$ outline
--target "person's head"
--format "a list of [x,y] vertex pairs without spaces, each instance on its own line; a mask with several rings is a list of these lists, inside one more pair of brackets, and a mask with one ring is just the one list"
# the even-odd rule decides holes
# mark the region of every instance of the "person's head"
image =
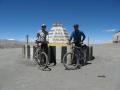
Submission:
[[41,25],[41,30],[44,31],[46,30],[46,25],[44,24]]
[[79,30],[79,25],[78,24],[74,24],[74,30]]

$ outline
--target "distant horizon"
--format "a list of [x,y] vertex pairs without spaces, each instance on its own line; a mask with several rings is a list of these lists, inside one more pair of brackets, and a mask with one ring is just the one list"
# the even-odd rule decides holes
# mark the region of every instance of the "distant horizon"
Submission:
[[[105,41],[101,41],[103,42],[99,41],[95,42],[90,40],[89,43],[90,44],[104,44],[113,43],[113,41],[111,40]],[[7,40],[12,41],[25,42],[23,43],[27,42],[26,39],[19,40],[17,39],[1,39],[0,37],[0,40]],[[29,39],[29,43],[35,43],[35,40],[34,40],[30,38]],[[86,40],[83,42],[86,44],[88,44],[88,41]],[[86,37],[86,39],[87,39],[87,38]]]

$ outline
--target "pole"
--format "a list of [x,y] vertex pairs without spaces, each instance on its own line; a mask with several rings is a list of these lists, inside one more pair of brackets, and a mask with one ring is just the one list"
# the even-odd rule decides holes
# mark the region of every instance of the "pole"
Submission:
[[88,38],[88,47],[89,45],[89,36]]
[[90,51],[89,40],[89,36],[88,38],[88,61],[90,61]]
[[26,35],[27,43],[26,41],[27,45],[29,40],[29,35]]

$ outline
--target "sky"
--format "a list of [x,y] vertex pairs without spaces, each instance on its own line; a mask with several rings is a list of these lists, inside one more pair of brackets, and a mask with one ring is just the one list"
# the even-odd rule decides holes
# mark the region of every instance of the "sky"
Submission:
[[112,35],[114,31],[116,31],[120,30],[120,0],[0,0],[0,39],[9,39],[24,40],[26,35],[28,34],[30,37],[31,38],[35,38],[36,34],[40,29],[41,24],[43,24],[43,23],[47,25],[47,31],[49,31],[54,23],[57,22],[61,22],[63,25],[67,30],[70,34],[73,30],[73,25],[75,24],[79,24],[80,26],[80,30],[84,32],[87,38],[88,36],[92,42],[93,41],[96,43],[113,40],[112,39]]

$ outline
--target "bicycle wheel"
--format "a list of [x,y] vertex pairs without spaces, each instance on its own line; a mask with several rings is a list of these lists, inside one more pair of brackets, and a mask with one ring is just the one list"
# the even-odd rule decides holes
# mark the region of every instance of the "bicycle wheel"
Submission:
[[80,62],[82,66],[86,65],[87,62],[86,57],[87,59],[86,55],[86,51],[82,51],[81,54],[81,58]]
[[39,63],[37,58],[39,49],[37,49],[33,56],[33,60],[35,64],[38,64]]
[[65,69],[69,70],[73,70],[78,68],[79,67],[80,69],[81,66],[79,62],[79,58],[78,55],[72,52],[68,52],[70,53],[66,53],[63,58],[63,64],[65,68]]
[[42,70],[46,68],[48,64],[48,57],[46,53],[44,52],[39,52],[38,50],[37,57],[38,65],[40,66],[40,70],[41,68]]
[[87,58],[86,51],[84,51],[84,57],[83,55],[84,59],[83,57],[84,63],[85,66],[87,62]]

